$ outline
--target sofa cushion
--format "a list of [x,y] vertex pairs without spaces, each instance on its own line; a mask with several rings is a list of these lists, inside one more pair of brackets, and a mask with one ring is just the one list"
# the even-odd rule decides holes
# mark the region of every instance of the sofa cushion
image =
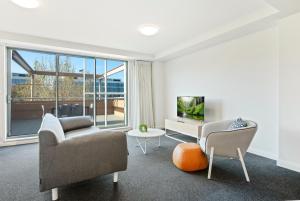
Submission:
[[66,132],[78,129],[85,128],[93,126],[93,122],[90,116],[77,116],[75,117],[70,117],[60,118],[59,120],[61,124],[64,131],[65,132]]
[[59,120],[54,116],[52,114],[46,113],[44,117],[40,128],[39,133],[42,131],[48,131],[52,132],[55,136],[58,143],[66,139],[65,138],[64,132]]

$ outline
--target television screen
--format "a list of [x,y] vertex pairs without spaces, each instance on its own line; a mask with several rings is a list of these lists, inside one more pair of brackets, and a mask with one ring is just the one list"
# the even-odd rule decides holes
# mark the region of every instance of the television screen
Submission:
[[202,96],[179,96],[181,97],[177,97],[177,115],[178,117],[195,119],[196,120],[203,120],[204,122],[204,97]]

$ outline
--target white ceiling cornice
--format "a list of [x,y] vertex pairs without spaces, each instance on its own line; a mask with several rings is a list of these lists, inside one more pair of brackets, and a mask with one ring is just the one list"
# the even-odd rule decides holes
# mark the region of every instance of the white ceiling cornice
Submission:
[[274,11],[263,17],[258,17],[252,16],[252,21],[251,18],[240,20],[230,25],[225,26],[218,29],[214,31],[190,40],[163,51],[155,54],[154,60],[161,61],[165,61],[197,51],[206,48],[240,37],[244,36],[251,33],[268,28],[275,25],[279,20],[287,16],[291,15],[300,11],[300,0],[266,0],[264,1],[274,8]]
[[12,33],[10,32],[0,31],[0,44],[5,45],[11,47],[15,47],[29,49],[34,49],[44,51],[63,52],[63,53],[80,55],[85,56],[92,56],[99,57],[116,59],[135,60],[146,60],[150,61],[154,60],[154,56],[150,54],[141,53],[137,52],[106,47],[101,47],[101,46],[85,44],[66,41],[35,36],[28,35],[24,34]]

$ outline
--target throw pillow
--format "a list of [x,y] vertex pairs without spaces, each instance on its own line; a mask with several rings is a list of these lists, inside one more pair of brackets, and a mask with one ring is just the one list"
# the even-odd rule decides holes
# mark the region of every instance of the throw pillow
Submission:
[[232,122],[231,126],[230,124],[230,129],[236,129],[240,128],[247,127],[247,122],[241,118],[240,117],[238,118]]
[[71,117],[59,118],[59,120],[61,124],[64,131],[65,132],[66,132],[78,129],[85,128],[93,126],[93,122],[90,116],[77,116],[75,117]]

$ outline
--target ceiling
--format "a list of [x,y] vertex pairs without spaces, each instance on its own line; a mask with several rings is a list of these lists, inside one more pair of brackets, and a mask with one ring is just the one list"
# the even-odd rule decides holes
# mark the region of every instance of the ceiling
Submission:
[[[0,31],[4,31],[67,41],[117,49],[122,50],[138,52],[151,55],[162,55],[196,39],[201,40],[207,39],[211,35],[243,25],[275,14],[279,12],[278,7],[277,8],[270,4],[270,1],[278,2],[278,0],[179,0],[86,0],[82,1],[66,0],[41,0],[41,7],[34,9],[23,9],[11,3],[10,0],[0,0]],[[138,26],[147,23],[155,24],[160,27],[160,31],[156,36],[147,37],[140,34],[137,30]]]

